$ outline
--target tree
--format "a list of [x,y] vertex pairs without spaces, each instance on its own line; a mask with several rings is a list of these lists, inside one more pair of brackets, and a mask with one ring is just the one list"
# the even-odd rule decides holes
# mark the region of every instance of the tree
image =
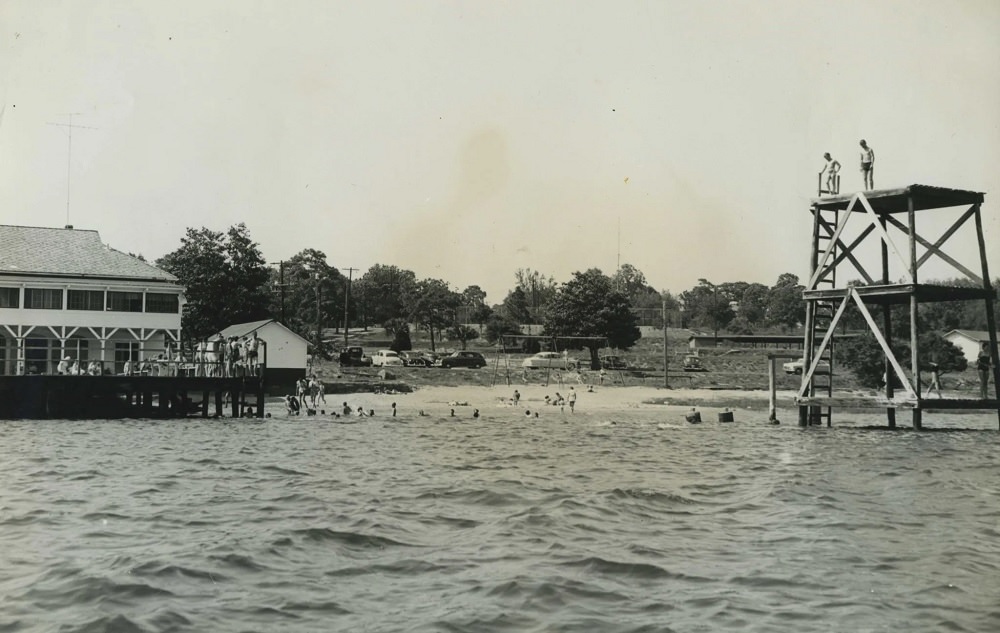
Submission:
[[485,330],[485,339],[491,344],[495,344],[503,334],[520,334],[521,332],[519,323],[508,316],[495,312],[487,319]]
[[[620,348],[630,348],[641,336],[632,307],[626,295],[614,289],[611,279],[597,269],[591,269],[584,272],[575,272],[572,279],[561,286],[546,308],[544,324],[546,333],[553,336],[607,337],[609,345]],[[575,346],[589,348],[591,355],[591,365],[593,369],[600,369],[600,362],[598,356],[599,344],[594,342]]]
[[779,326],[783,329],[792,328],[805,321],[805,303],[803,297],[804,286],[799,284],[799,279],[796,275],[789,273],[782,273],[768,293],[766,320],[771,324]]
[[649,286],[643,273],[631,264],[626,263],[621,265],[616,273],[611,277],[613,286],[617,290],[621,292],[631,299],[641,294],[647,294],[649,290],[655,291]]
[[368,269],[365,274],[354,283],[354,295],[359,298],[354,303],[360,304],[365,326],[370,323],[383,324],[393,319],[405,316],[404,296],[411,291],[416,281],[416,276],[412,271],[393,266],[375,264]]
[[[885,355],[873,334],[869,331],[862,335],[837,344],[835,351],[838,361],[851,370],[862,384],[873,388],[881,385],[885,371]],[[918,316],[918,345],[922,369],[929,369],[931,363],[937,364],[940,373],[957,372],[965,371],[967,364],[967,360],[959,348],[936,332],[927,330],[927,324]],[[907,333],[910,327],[908,307],[896,306],[891,311],[890,316],[893,332]],[[898,338],[893,340],[892,349],[896,358],[904,369],[911,368],[911,351],[908,335],[905,340]]]
[[471,285],[461,292],[463,305],[467,313],[467,322],[478,323],[482,329],[493,310],[487,305],[486,301],[487,293],[481,289],[478,285]]
[[689,319],[694,323],[703,327],[711,327],[717,337],[719,329],[726,327],[735,316],[735,314],[730,305],[730,299],[721,291],[720,287],[702,278],[697,286],[680,294],[680,297]]
[[532,320],[526,295],[520,287],[516,287],[510,291],[504,301],[503,306],[506,316],[520,324],[531,323]]
[[538,271],[526,268],[515,271],[516,287],[520,289],[526,298],[526,304],[532,316],[519,322],[523,323],[533,322],[539,313],[552,299],[555,295],[557,290],[557,284],[551,276],[547,277]]
[[251,240],[245,225],[239,224],[222,233],[204,228],[199,229],[187,228],[180,247],[157,260],[155,265],[176,276],[185,289],[186,303],[182,317],[182,328],[186,337],[190,339],[210,336],[232,324],[263,319],[269,316],[269,290],[267,282],[270,274],[257,244]]
[[[835,347],[838,360],[852,371],[860,383],[868,387],[877,388],[881,386],[885,370],[885,357],[882,349],[871,332],[867,332],[862,336],[846,340]],[[932,362],[937,364],[940,373],[961,372],[967,368],[967,360],[959,348],[935,332],[926,332],[918,336],[918,341],[922,370],[929,369]],[[892,348],[895,356],[905,370],[910,368],[911,356],[909,341],[894,341]]]
[[409,327],[404,322],[402,326],[393,331],[393,342],[390,346],[390,349],[396,352],[404,351],[408,351],[412,349],[412,344],[409,332]]
[[458,340],[461,344],[461,349],[465,350],[467,347],[467,341],[477,339],[480,334],[476,328],[461,324],[456,323],[447,329],[446,334],[449,340]]
[[417,282],[412,289],[404,296],[403,301],[410,319],[418,326],[428,331],[430,335],[431,351],[435,351],[435,332],[454,323],[456,310],[460,304],[460,296],[449,288],[446,282],[436,279],[425,279]]
[[308,340],[313,341],[314,351],[322,352],[322,329],[336,323],[343,318],[347,279],[334,267],[328,264],[326,254],[319,250],[307,248],[292,256],[284,265],[286,317],[286,325]]

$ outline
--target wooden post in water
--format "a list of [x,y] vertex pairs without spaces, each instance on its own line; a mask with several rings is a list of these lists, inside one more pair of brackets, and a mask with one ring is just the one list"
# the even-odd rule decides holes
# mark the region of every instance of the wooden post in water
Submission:
[[[882,275],[882,283],[886,285],[890,284],[890,278],[888,252],[888,245],[885,239],[880,239],[880,248]],[[887,348],[891,349],[892,337],[891,308],[887,302],[882,304],[884,335]],[[887,355],[884,362],[885,390],[886,398],[890,400],[894,397],[894,390],[892,376],[894,371]],[[896,428],[896,412],[894,408],[886,408],[888,428]],[[884,234],[886,227],[886,221],[884,217],[878,217]]]
[[224,412],[223,398],[223,394],[222,390],[216,390],[215,395],[215,417],[222,417]]
[[768,360],[769,402],[769,414],[768,418],[769,422],[777,422],[776,411],[776,359],[769,355]]
[[[911,372],[913,384],[917,397],[916,407],[912,410],[912,424],[914,429],[922,429],[921,395],[922,387],[920,380],[920,373],[918,339],[918,301],[916,293],[910,293],[910,337],[911,359]],[[915,287],[918,283],[917,272],[916,240],[915,213],[913,196],[911,192],[907,197],[907,203],[909,234],[909,257],[911,282]]]

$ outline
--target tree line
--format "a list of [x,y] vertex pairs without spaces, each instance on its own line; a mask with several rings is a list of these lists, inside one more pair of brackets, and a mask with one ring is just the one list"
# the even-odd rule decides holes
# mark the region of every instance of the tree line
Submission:
[[[181,326],[188,340],[209,336],[234,323],[276,318],[321,349],[323,330],[347,327],[382,327],[395,339],[394,347],[409,349],[410,323],[428,333],[432,349],[443,340],[458,342],[464,349],[468,341],[481,337],[492,344],[505,334],[520,334],[524,324],[539,324],[546,335],[605,337],[613,347],[628,348],[639,339],[638,324],[675,326],[733,333],[791,332],[800,328],[806,314],[801,285],[796,274],[782,273],[773,285],[741,281],[716,284],[704,279],[678,295],[654,289],[640,270],[626,263],[610,276],[596,268],[574,273],[569,281],[560,284],[551,276],[526,268],[515,270],[513,286],[500,303],[491,304],[481,286],[471,285],[462,290],[453,289],[446,281],[434,278],[418,279],[413,271],[376,263],[359,277],[347,276],[320,249],[306,248],[283,262],[267,262],[243,223],[220,232],[204,228],[187,228],[179,247],[156,261],[157,266],[175,275],[187,290]],[[922,304],[922,325],[928,330],[985,329],[985,317],[981,302]],[[859,314],[848,314],[844,327],[864,329],[864,323]],[[596,348],[590,351],[596,363]]]

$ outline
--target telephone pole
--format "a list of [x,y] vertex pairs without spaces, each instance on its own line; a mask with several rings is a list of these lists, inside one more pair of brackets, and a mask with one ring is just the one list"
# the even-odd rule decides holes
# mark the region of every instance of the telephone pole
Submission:
[[67,229],[70,225],[70,195],[71,173],[72,138],[74,129],[100,129],[95,127],[78,125],[73,125],[73,117],[82,113],[70,113],[62,116],[69,116],[69,124],[48,122],[47,124],[55,126],[67,128],[68,132],[67,174],[66,225]]
[[344,347],[346,348],[348,344],[348,308],[351,284],[353,271],[358,269],[348,267],[339,269],[341,270],[347,270],[349,274],[345,288],[344,315]]

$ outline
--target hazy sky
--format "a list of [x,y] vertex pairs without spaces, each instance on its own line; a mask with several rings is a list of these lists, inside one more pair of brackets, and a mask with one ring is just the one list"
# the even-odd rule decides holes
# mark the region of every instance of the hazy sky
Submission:
[[[890,1],[406,2],[0,0],[0,223],[58,227],[66,224],[67,129],[48,123],[79,123],[72,137],[70,224],[99,230],[105,243],[154,259],[176,248],[188,225],[218,229],[243,221],[272,263],[306,248],[320,248],[337,267],[395,264],[461,288],[479,283],[497,303],[513,285],[515,268],[532,267],[565,282],[573,271],[596,266],[611,274],[620,259],[640,268],[653,286],[682,292],[703,276],[715,282],[743,280],[772,284],[781,272],[807,273],[810,220],[808,206],[825,150],[844,164],[842,190],[859,188],[858,140],[865,137],[876,152],[876,187],[922,183],[988,192],[984,209],[992,275],[1000,275],[1000,1]],[[973,240],[953,249],[967,260]]]

